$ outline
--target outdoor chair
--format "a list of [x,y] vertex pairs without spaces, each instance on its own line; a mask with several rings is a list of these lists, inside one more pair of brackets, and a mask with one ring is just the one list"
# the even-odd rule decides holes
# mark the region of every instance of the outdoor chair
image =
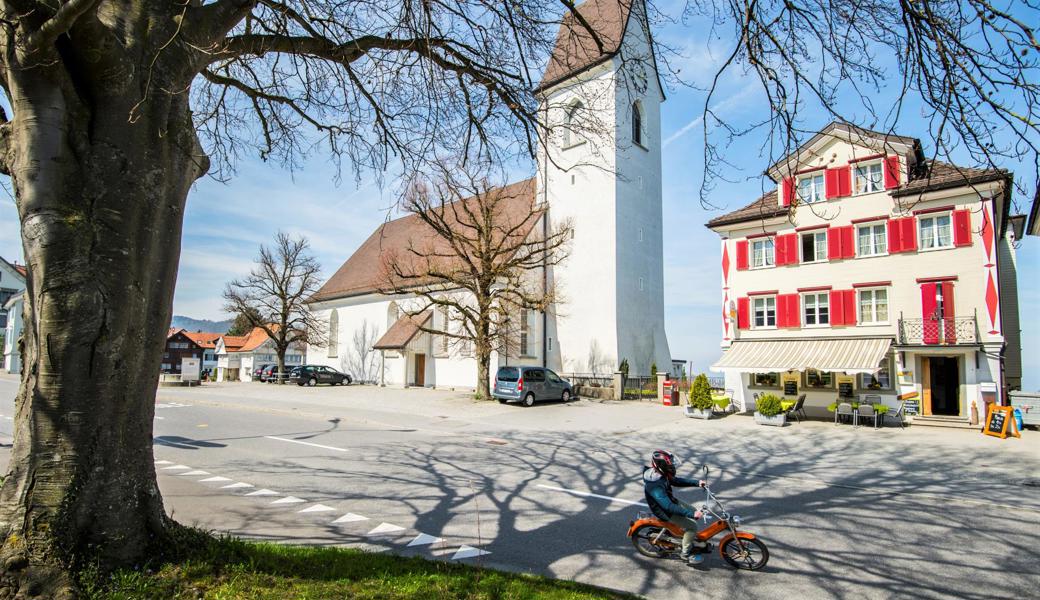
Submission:
[[886,418],[891,417],[896,418],[901,428],[905,428],[904,417],[904,410],[906,402],[902,401],[899,406],[894,412],[890,410],[886,414],[882,415],[882,424],[884,424]]
[[857,410],[857,426],[861,420],[868,419],[866,420],[873,419],[874,423],[874,428],[877,429],[878,425],[878,414],[871,403],[861,403]]
[[843,420],[843,417],[848,417],[850,422],[855,425],[856,414],[852,407],[851,403],[843,402],[836,407],[835,414],[835,424],[838,424],[840,420]]
[[790,412],[797,419],[799,423],[803,418],[807,419],[807,416],[804,410],[804,404],[806,400],[806,394],[800,394],[795,405]]

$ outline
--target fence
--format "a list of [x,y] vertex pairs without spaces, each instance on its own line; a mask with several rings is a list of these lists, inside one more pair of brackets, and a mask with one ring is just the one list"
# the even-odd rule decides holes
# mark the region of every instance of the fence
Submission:
[[613,386],[613,377],[610,375],[603,375],[588,373],[566,373],[560,375],[571,382],[573,386],[578,387],[584,386],[610,388]]
[[657,399],[657,378],[635,376],[631,376],[624,380],[622,399]]

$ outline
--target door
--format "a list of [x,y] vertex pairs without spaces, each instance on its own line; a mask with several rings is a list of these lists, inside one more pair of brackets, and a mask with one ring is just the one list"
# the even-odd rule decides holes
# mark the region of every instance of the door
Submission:
[[960,416],[959,389],[959,366],[957,357],[928,357],[928,363],[926,385],[930,393],[925,397],[930,399],[931,415]]
[[556,373],[550,370],[546,370],[547,385],[547,391],[548,397],[553,398],[562,399],[562,395],[565,388],[563,381]]
[[415,362],[414,385],[419,386],[425,386],[425,380],[426,360],[425,354],[415,354]]
[[546,381],[545,372],[540,369],[530,369],[525,371],[523,376],[524,382],[524,393],[533,393],[537,399],[541,400],[549,397],[546,393]]

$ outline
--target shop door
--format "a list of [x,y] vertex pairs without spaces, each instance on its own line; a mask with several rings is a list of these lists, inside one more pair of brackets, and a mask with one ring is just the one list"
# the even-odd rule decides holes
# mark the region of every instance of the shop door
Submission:
[[925,399],[931,409],[926,414],[950,416],[958,416],[960,412],[959,391],[959,369],[957,357],[928,357],[925,371],[927,378],[925,382],[926,388]]
[[415,365],[414,382],[415,386],[425,386],[425,354],[415,354]]

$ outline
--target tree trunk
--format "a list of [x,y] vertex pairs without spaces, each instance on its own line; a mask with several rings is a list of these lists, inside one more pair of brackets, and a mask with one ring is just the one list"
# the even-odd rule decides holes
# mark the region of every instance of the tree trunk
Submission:
[[0,562],[0,599],[19,592],[28,597],[63,597],[73,594],[62,571],[74,561],[94,560],[104,568],[139,564],[163,541],[168,522],[156,482],[152,448],[154,403],[166,328],[170,321],[179,255],[183,212],[190,185],[209,168],[191,123],[187,91],[174,96],[159,86],[134,110],[145,86],[138,81],[123,85],[112,73],[99,84],[84,80],[86,65],[58,64],[16,72],[9,64],[6,86],[15,113],[5,143],[21,223],[23,248],[29,270],[25,301],[24,368],[16,404],[13,447],[7,476],[0,492]]
[[286,382],[286,378],[284,370],[286,348],[279,348],[277,351],[277,369],[276,384],[283,384]]

